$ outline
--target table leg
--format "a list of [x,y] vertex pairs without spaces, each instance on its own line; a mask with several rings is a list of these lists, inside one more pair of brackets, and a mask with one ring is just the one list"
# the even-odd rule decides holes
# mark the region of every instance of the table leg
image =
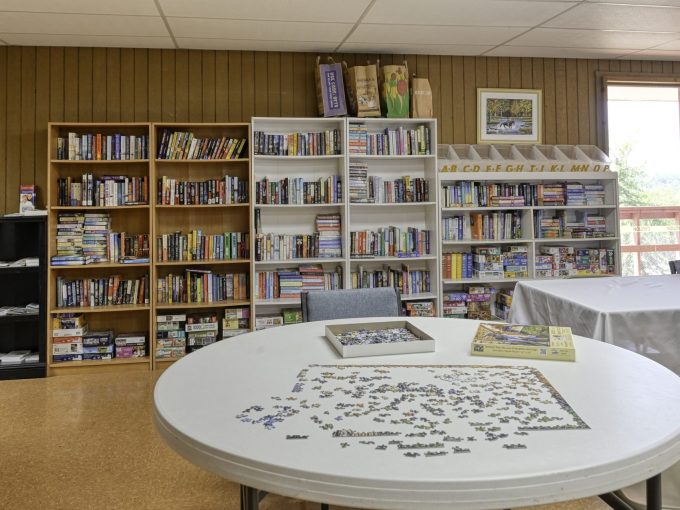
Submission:
[[258,498],[258,491],[255,489],[247,486],[241,485],[240,488],[241,510],[258,510],[259,505]]
[[[652,477],[646,481],[646,510],[662,510],[661,474]],[[617,491],[605,494],[598,496],[614,510],[634,510],[639,507],[632,505],[630,500],[624,495],[622,491]]]
[[329,510],[329,505],[327,504],[322,503],[321,506],[321,510]]
[[661,474],[658,474],[647,480],[646,485],[647,510],[662,510],[662,502],[661,479]]

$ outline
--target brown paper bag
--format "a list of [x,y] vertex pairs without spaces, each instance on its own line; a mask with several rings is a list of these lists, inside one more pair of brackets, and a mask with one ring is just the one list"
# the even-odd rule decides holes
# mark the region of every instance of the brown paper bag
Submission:
[[385,65],[380,70],[380,92],[381,106],[384,114],[389,118],[408,118],[410,113],[409,100],[409,77],[407,64],[405,60],[402,65]]
[[345,76],[345,82],[347,89],[347,98],[348,108],[352,116],[359,117],[380,117],[381,113],[378,88],[377,67],[375,64],[368,64],[365,66],[355,66],[348,68],[346,62],[343,62],[343,69]]
[[411,81],[411,118],[433,118],[433,104],[432,91],[428,78],[417,78],[414,76]]

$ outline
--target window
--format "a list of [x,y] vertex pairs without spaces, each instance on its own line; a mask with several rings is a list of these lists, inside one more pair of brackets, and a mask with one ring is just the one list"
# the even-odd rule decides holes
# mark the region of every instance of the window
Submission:
[[624,275],[652,275],[669,273],[668,260],[680,260],[680,87],[676,84],[644,84],[607,81],[608,147],[614,170],[619,172],[619,197],[621,212],[622,271]]

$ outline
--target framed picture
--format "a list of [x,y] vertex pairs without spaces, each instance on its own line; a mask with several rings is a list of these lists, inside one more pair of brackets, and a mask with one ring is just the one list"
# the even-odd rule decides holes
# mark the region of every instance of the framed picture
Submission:
[[477,91],[478,105],[478,132],[477,139],[478,143],[541,143],[542,103],[542,91],[534,89],[508,89],[480,88]]

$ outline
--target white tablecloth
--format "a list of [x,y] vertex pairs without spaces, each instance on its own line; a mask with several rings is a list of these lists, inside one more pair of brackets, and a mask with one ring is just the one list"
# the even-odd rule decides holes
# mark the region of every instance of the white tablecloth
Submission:
[[[637,352],[654,360],[680,375],[680,275],[664,275],[660,276],[591,278],[518,282],[515,288],[509,320],[514,323],[570,326],[575,334],[601,340]],[[665,471],[662,480],[664,499],[664,508],[680,508],[680,463]],[[628,489],[624,492],[638,502],[642,500],[643,487],[639,485]]]
[[529,324],[549,324],[570,326],[575,334],[601,340],[639,353],[653,359],[680,375],[680,275],[665,275],[661,276],[592,278],[519,282],[515,288],[510,316],[510,322]]

